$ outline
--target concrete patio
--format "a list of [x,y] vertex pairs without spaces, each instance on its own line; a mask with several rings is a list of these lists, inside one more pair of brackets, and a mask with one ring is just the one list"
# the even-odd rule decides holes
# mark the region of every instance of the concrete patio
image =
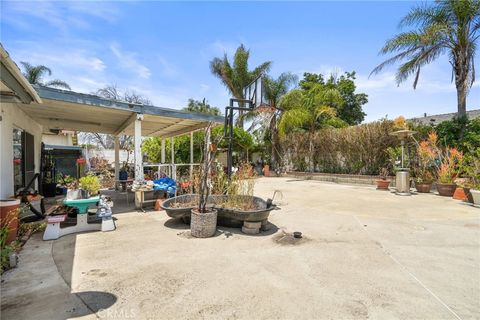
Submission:
[[[431,194],[421,194],[403,198],[388,192],[376,191],[373,187],[340,185],[315,181],[302,181],[289,178],[263,178],[258,180],[255,194],[270,198],[275,190],[282,190],[283,198],[278,201],[282,209],[271,213],[271,230],[256,236],[247,236],[235,229],[219,228],[216,236],[208,239],[191,239],[187,226],[169,219],[164,212],[129,212],[117,214],[117,231],[105,233],[97,232],[65,236],[55,241],[43,242],[39,234],[29,240],[20,255],[20,266],[2,275],[2,319],[91,319],[95,318],[116,319],[236,319],[480,319],[480,210],[461,202]],[[303,231],[304,239],[294,243],[285,240],[284,233]]]

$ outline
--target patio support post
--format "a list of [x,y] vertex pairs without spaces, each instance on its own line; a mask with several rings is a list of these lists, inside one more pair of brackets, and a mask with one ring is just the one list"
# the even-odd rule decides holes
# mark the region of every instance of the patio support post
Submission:
[[118,190],[119,188],[119,181],[118,183],[119,177],[119,170],[120,166],[119,159],[119,137],[117,134],[114,138],[114,151],[115,163],[114,161],[115,167],[115,189]]
[[174,155],[175,157],[174,142],[174,137],[172,137],[170,138],[171,150],[171,173],[170,177],[175,180],[176,180],[176,169],[174,165],[175,161]]
[[194,146],[194,135],[193,131],[191,132],[190,133],[190,173],[190,180],[192,180],[193,176],[193,168],[194,156],[193,152]]
[[142,135],[141,123],[143,119],[143,114],[137,114],[136,119],[134,123],[134,147],[135,169],[135,180],[138,181],[143,181],[144,179],[143,166],[143,159],[141,149],[141,133]]
[[175,153],[174,152],[174,137],[171,137],[171,164],[173,165],[175,163],[174,158]]
[[166,143],[165,138],[162,138],[161,141],[161,162],[163,165],[166,161]]

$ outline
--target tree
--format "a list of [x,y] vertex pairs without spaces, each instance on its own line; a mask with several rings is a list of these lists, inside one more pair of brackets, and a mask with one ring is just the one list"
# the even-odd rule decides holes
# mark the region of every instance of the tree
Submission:
[[29,83],[42,86],[49,87],[58,87],[67,89],[71,90],[70,86],[65,82],[57,79],[46,82],[42,82],[45,75],[51,76],[52,72],[51,69],[43,65],[38,65],[34,66],[27,62],[21,62],[24,69],[23,74]]
[[363,111],[363,107],[368,101],[368,96],[364,93],[355,93],[356,89],[355,80],[355,71],[350,72],[346,72],[342,75],[338,76],[331,74],[326,81],[323,74],[304,73],[304,77],[299,84],[303,90],[308,90],[317,85],[324,86],[329,89],[337,89],[343,100],[342,105],[334,105],[337,117],[344,121],[350,125],[356,125],[361,123],[364,119],[366,114]]
[[308,85],[308,90],[300,89],[295,89],[284,95],[280,102],[280,108],[284,111],[281,116],[278,126],[279,134],[283,137],[290,132],[301,131],[308,133],[309,147],[309,166],[311,171],[315,170],[313,158],[314,150],[314,140],[315,132],[319,129],[327,127],[343,127],[347,124],[336,116],[336,106],[343,104],[343,100],[339,91],[334,88],[328,88],[320,84]]
[[189,98],[187,107],[183,108],[184,111],[187,111],[201,113],[218,116],[222,114],[219,108],[211,106],[206,100],[205,98],[201,101],[196,100],[192,99],[190,99]]
[[416,88],[419,79],[421,68],[447,52],[452,69],[452,81],[454,77],[457,94],[457,101],[458,117],[466,117],[466,97],[475,79],[474,59],[476,50],[476,43],[480,35],[480,0],[438,0],[434,3],[416,6],[401,20],[400,27],[413,27],[413,30],[402,32],[386,42],[380,53],[385,54],[393,53],[395,55],[376,67],[371,74],[381,73],[384,67],[398,62],[402,62],[397,71],[396,76],[397,85],[414,75],[413,87]]
[[271,117],[267,118],[268,123],[264,124],[268,129],[269,142],[271,147],[271,165],[274,170],[280,165],[281,153],[280,147],[281,148],[277,123],[282,111],[279,107],[280,100],[287,93],[291,86],[295,84],[297,80],[297,76],[290,73],[283,73],[276,79],[269,77],[264,77],[264,85],[265,97],[272,112]]
[[[249,133],[239,127],[235,127],[233,133],[234,138],[233,143],[233,151],[239,153],[248,153],[254,146],[253,138]],[[190,137],[187,135],[182,135],[174,138],[175,159],[175,163],[190,163]],[[154,163],[161,163],[161,137],[151,137],[146,139],[145,139],[142,145],[142,152],[146,153],[149,162]],[[205,136],[203,131],[196,131],[194,134],[194,162],[200,162],[202,158],[202,148]],[[217,148],[227,148],[228,144],[228,139],[222,139],[224,132],[224,126],[217,126],[212,129],[212,141],[218,141]],[[170,139],[166,139],[165,150],[170,150],[171,146]],[[166,151],[166,163],[171,162],[171,153]]]
[[[224,86],[228,89],[234,98],[239,99],[245,99],[243,91],[244,88],[259,76],[264,75],[269,71],[271,65],[270,61],[265,62],[250,71],[248,67],[248,62],[250,51],[245,48],[243,44],[241,44],[236,51],[233,58],[233,65],[229,61],[226,52],[223,58],[214,58],[210,63],[210,69],[213,75],[219,78]],[[237,125],[243,128],[243,112],[240,110],[240,115],[237,121]]]
[[[151,100],[132,90],[127,90],[123,91],[118,88],[116,84],[111,84],[97,90],[94,94],[110,100],[121,101],[138,104],[151,105]],[[91,143],[99,145],[105,149],[114,149],[114,136],[112,135],[97,133],[90,133],[82,132],[79,137],[83,143]],[[119,137],[119,145],[120,149],[129,151],[133,149],[133,137],[131,136],[124,135]]]

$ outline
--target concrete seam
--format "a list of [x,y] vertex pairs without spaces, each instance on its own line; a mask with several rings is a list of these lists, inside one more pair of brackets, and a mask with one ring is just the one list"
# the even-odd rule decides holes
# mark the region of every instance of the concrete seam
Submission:
[[383,252],[393,261],[398,265],[411,277],[421,286],[432,296],[442,305],[456,318],[460,320],[462,320],[462,318],[456,313],[442,300],[435,294],[421,281],[401,263],[387,250],[386,249],[383,244],[373,238],[370,233],[366,230],[365,230],[364,226],[358,218],[357,216],[353,215],[354,218],[362,229],[368,236],[370,239],[376,242],[380,243]]

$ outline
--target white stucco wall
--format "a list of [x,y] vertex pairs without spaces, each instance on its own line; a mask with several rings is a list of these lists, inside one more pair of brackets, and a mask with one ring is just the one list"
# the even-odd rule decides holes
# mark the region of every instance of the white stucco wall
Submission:
[[72,136],[69,134],[64,135],[62,134],[56,135],[44,134],[42,137],[42,141],[47,145],[69,146],[73,146],[72,140]]
[[34,136],[35,152],[35,173],[39,172],[40,168],[40,159],[42,135],[43,127],[32,119],[19,108],[17,104],[11,103],[0,103],[0,113],[1,117],[0,126],[0,198],[5,198],[14,195],[13,160],[13,129],[14,127],[22,129],[28,132]]
[[[107,160],[110,164],[114,164],[115,160],[115,156],[114,151],[113,149],[95,150],[88,149],[87,154],[88,158],[95,157],[103,158]],[[132,152],[130,152],[130,156],[128,156],[128,152],[125,150],[119,150],[119,155],[120,167],[123,163],[123,162],[127,161],[127,157],[128,158],[130,163],[134,162],[134,157]]]

